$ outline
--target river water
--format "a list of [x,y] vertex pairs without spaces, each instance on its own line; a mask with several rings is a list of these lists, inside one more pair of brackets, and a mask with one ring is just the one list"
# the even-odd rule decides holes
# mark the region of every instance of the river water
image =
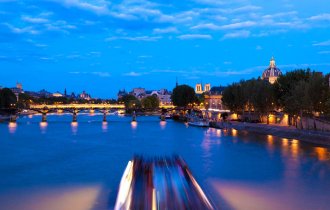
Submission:
[[102,114],[78,114],[78,124],[71,124],[72,116],[68,114],[48,115],[48,123],[41,124],[41,115],[21,117],[16,124],[0,123],[0,210],[64,210],[113,209],[120,180],[127,163],[135,154],[147,156],[169,156],[175,154],[179,155],[186,161],[194,176],[215,207],[221,209],[286,210],[330,209],[330,148],[303,143],[299,141],[255,134],[233,130],[227,131],[192,127],[169,120],[165,123],[159,121],[158,117],[138,117],[137,124],[132,124],[130,117],[109,116],[107,124],[102,123]]

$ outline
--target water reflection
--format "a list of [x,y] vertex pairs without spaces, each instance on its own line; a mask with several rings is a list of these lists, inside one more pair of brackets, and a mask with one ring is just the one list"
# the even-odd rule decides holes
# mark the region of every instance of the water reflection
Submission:
[[236,129],[232,129],[231,132],[232,130],[231,134],[232,132],[232,136],[236,137],[238,132],[237,131]]
[[328,149],[320,147],[315,147],[314,150],[317,156],[318,160],[322,161],[326,161],[329,160],[329,156]]
[[267,135],[267,147],[270,152],[273,152],[275,148],[274,141],[274,137],[271,135]]
[[11,122],[8,124],[9,132],[9,133],[14,134],[16,131],[17,127],[17,123],[15,122]]
[[299,148],[299,141],[295,139],[294,138],[291,142],[291,154],[293,158],[293,159],[298,160],[299,156],[299,151],[300,153]]
[[73,134],[76,135],[78,130],[78,122],[72,122],[71,125],[71,129]]
[[102,130],[103,132],[107,132],[108,128],[108,122],[102,122]]
[[[89,186],[79,186],[47,188],[40,188],[31,190],[27,189],[25,190],[26,192],[19,193],[19,192],[14,195],[10,194],[10,193],[2,197],[0,197],[1,209],[20,210],[24,209],[25,210],[87,210],[94,209],[102,189],[101,185],[91,185]],[[11,198],[15,197],[15,203]]]
[[40,128],[42,133],[46,133],[47,128],[48,124],[47,122],[40,122],[39,126],[40,124]]
[[163,129],[167,128],[166,127],[166,123],[168,122],[164,121],[160,121],[160,127]]
[[138,123],[136,121],[132,121],[131,123],[131,127],[134,131],[137,127]]

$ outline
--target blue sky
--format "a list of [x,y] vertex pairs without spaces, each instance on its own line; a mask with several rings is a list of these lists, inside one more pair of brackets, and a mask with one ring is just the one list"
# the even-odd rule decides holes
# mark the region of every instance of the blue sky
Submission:
[[144,87],[148,89],[173,88],[177,77],[180,84],[192,85],[200,81],[214,85],[226,85],[234,81],[260,76],[268,64],[271,56],[275,57],[278,67],[284,72],[297,68],[310,68],[327,73],[330,68],[330,5],[328,0],[279,0],[275,1],[253,0],[184,0],[178,1],[166,0],[162,1],[134,0],[129,1],[83,0],[28,0],[22,1],[0,0],[0,86],[14,86],[17,81],[22,82],[25,90],[38,90],[45,88],[53,92],[58,91],[63,92],[65,87],[70,92],[79,92],[85,90],[96,97],[108,98],[115,97],[119,89],[125,88],[129,90],[134,87]]

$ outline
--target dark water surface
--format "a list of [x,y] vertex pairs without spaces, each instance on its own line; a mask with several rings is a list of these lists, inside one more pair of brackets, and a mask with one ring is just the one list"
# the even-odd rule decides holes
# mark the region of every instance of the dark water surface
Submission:
[[0,210],[68,210],[113,209],[120,180],[127,163],[135,153],[147,156],[158,156],[178,154],[186,161],[197,180],[214,205],[221,209],[286,209],[291,210],[330,209],[330,148],[307,144],[298,141],[243,132],[191,127],[171,121],[162,124],[157,117],[139,117],[137,124],[131,124],[129,117],[109,116],[107,124],[102,124],[102,115],[96,114],[92,116],[86,114],[78,115],[78,124],[71,124],[72,116],[65,115],[49,115],[47,124],[40,124],[41,116],[19,118],[17,125],[0,124]]

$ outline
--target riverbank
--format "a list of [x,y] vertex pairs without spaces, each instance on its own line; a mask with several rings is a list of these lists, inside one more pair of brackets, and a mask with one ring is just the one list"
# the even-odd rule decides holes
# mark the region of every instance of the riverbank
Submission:
[[330,132],[326,132],[306,130],[301,130],[296,128],[292,126],[285,126],[273,125],[261,124],[241,122],[231,122],[228,126],[229,128],[233,128],[237,130],[243,130],[260,134],[267,135],[271,135],[283,138],[292,139],[297,139],[306,142],[310,143],[323,145],[330,146]]

